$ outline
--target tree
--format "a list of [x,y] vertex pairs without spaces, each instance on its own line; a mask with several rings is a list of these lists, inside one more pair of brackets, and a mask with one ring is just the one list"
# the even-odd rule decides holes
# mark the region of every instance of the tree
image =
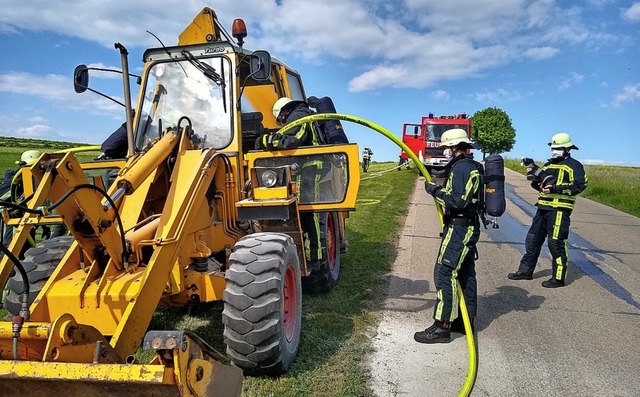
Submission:
[[471,136],[473,141],[475,141],[482,151],[483,155],[487,153],[492,154],[497,154],[511,150],[515,143],[515,130],[512,125],[512,121],[504,111],[495,107],[490,107],[475,113],[472,118],[472,131]]

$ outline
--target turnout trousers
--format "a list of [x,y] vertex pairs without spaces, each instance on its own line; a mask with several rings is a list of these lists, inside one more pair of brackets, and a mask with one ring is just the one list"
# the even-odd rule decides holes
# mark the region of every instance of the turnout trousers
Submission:
[[546,237],[549,250],[552,257],[552,278],[559,280],[564,282],[567,273],[568,251],[567,241],[569,233],[571,211],[558,209],[554,210],[538,209],[533,219],[532,223],[525,240],[525,247],[526,251],[521,260],[518,270],[523,273],[530,274],[534,272],[542,247]]
[[[323,241],[327,241],[324,234],[326,229],[327,213],[322,213],[303,211],[300,214],[300,222],[303,233],[306,260],[309,262],[316,262],[324,259],[323,250]],[[299,187],[300,203],[304,204],[317,202],[321,200],[321,192],[319,188],[319,183],[326,172],[313,165],[305,165],[298,176],[297,181]]]
[[443,232],[443,236],[434,271],[434,279],[437,292],[437,298],[434,310],[434,319],[443,322],[451,322],[457,318],[459,303],[457,282],[460,284],[471,321],[475,318],[477,310],[477,284],[475,266],[475,261],[477,253],[476,248],[480,233],[480,228],[478,224],[468,226],[460,225],[446,224]]

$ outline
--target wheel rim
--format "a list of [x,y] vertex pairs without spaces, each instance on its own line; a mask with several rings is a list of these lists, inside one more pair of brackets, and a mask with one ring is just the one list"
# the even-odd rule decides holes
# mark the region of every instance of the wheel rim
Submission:
[[335,264],[336,246],[336,238],[334,226],[333,214],[329,214],[327,222],[327,244],[328,262],[331,269],[334,269]]
[[284,331],[286,339],[290,342],[293,338],[296,330],[298,300],[297,293],[297,280],[293,266],[288,265],[286,269],[283,292],[283,309]]

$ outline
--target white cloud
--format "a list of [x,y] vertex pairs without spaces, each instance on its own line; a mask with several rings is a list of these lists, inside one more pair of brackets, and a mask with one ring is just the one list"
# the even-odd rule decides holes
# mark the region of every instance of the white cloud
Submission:
[[625,19],[635,22],[640,21],[640,2],[634,2],[628,9],[624,10],[622,14]]
[[40,116],[34,116],[29,118],[29,123],[36,124],[44,124],[48,122],[49,121],[45,118]]
[[[611,43],[615,36],[603,34],[584,22],[580,6],[563,7],[555,0],[460,0],[452,3],[439,0],[408,0],[390,3],[379,0],[246,0],[242,1],[222,0],[212,5],[229,31],[233,17],[241,17],[246,20],[249,36],[246,40],[250,48],[267,48],[282,59],[291,56],[317,63],[337,62],[341,59],[355,60],[366,66],[353,70],[349,91],[365,91],[383,87],[426,87],[437,81],[477,76],[493,68],[520,59],[545,60],[557,54],[560,45],[597,45],[602,42]],[[50,31],[99,43],[112,49],[115,41],[131,46],[158,46],[157,41],[144,30],[148,29],[159,36],[166,45],[174,45],[178,35],[202,7],[202,2],[194,0],[141,0],[134,2],[107,2],[100,0],[85,0],[79,7],[74,0],[34,0],[4,8],[0,18],[0,31]],[[40,12],[33,14],[34,6]]]
[[521,94],[515,91],[510,91],[503,89],[499,89],[492,91],[488,91],[478,92],[471,95],[475,100],[479,102],[487,105],[498,104],[502,104],[516,101],[522,98]]
[[585,165],[605,165],[625,167],[640,167],[640,162],[634,161],[612,161],[597,159],[585,159],[579,161]]
[[580,83],[584,80],[584,76],[578,73],[574,72],[572,72],[569,77],[563,80],[558,86],[558,91],[562,91],[567,89],[575,85]]
[[38,138],[49,137],[51,136],[52,128],[47,125],[41,124],[37,124],[27,127],[19,128],[17,131],[17,136],[31,138]]
[[[112,102],[105,100],[94,95],[85,94],[83,95],[76,94],[73,89],[73,80],[65,76],[50,74],[42,76],[21,72],[10,72],[8,73],[0,74],[0,92],[5,92],[15,94],[28,95],[45,99],[59,107],[74,110],[82,111],[92,114],[110,115],[122,111],[120,107]],[[122,101],[121,97],[115,99]]]
[[437,101],[445,101],[449,99],[450,97],[449,93],[443,90],[437,90],[432,92],[431,91],[431,96]]
[[615,95],[612,102],[612,106],[617,108],[622,106],[624,104],[629,102],[633,102],[640,98],[640,83],[633,85],[634,84],[629,84],[624,87],[622,92]]
[[542,60],[551,58],[556,55],[560,49],[552,47],[546,46],[544,47],[538,47],[530,48],[524,51],[524,56],[533,60]]

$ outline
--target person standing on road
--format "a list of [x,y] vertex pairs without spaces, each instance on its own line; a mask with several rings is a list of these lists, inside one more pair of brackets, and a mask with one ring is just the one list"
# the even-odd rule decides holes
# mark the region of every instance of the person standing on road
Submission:
[[[259,137],[255,144],[256,149],[281,150],[291,149],[303,146],[312,146],[321,144],[320,132],[317,123],[311,122],[292,129],[282,134],[277,133],[265,134]],[[321,262],[324,258],[321,236],[322,227],[326,225],[328,213],[300,212],[300,223],[304,234],[306,259],[309,269],[316,270],[321,267]],[[319,180],[326,174],[322,161],[308,161],[301,166],[297,178],[300,195],[300,203],[306,203],[315,202],[320,200]],[[274,103],[272,111],[277,123],[283,126],[314,113],[305,101],[299,100],[293,100],[287,97],[281,97]]]
[[536,206],[538,207],[525,241],[525,252],[515,273],[509,273],[508,278],[512,280],[531,280],[545,239],[552,257],[552,274],[550,279],[543,282],[542,286],[546,288],[555,288],[564,286],[567,272],[568,256],[568,249],[567,242],[570,224],[570,216],[575,205],[576,196],[585,190],[587,186],[587,178],[582,164],[570,156],[570,149],[578,150],[567,133],[556,133],[548,144],[551,148],[552,156],[541,169],[532,160],[527,163],[527,178],[532,181],[531,186],[540,192]]
[[425,183],[425,188],[444,209],[444,226],[441,243],[434,270],[434,279],[437,292],[433,318],[435,322],[429,327],[414,334],[415,341],[422,343],[450,343],[450,333],[461,329],[462,322],[459,316],[458,283],[461,285],[472,326],[477,310],[477,284],[475,268],[475,260],[477,256],[476,244],[480,234],[480,224],[478,208],[482,166],[466,151],[473,146],[463,129],[451,129],[442,134],[441,141],[445,156],[450,160],[444,170],[445,180],[444,187],[431,182]]

